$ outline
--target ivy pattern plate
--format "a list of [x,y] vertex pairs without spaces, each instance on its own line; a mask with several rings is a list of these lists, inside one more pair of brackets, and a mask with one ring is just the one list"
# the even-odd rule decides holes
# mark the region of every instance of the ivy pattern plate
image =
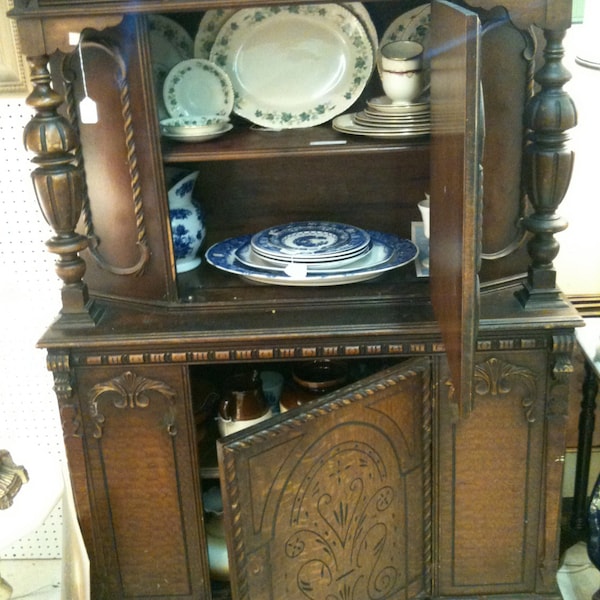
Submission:
[[326,122],[347,109],[358,99],[372,73],[374,57],[370,39],[359,19],[343,6],[332,4],[277,6],[238,10],[221,28],[210,53],[210,60],[223,69],[229,76],[235,92],[234,112],[260,126],[283,129],[308,127]]

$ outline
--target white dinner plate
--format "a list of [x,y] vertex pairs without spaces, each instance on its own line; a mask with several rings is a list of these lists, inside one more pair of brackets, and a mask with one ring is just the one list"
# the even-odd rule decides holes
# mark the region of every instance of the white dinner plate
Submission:
[[173,20],[161,15],[148,15],[148,24],[149,45],[152,61],[152,69],[158,116],[162,119],[168,116],[162,93],[164,82],[169,72],[176,64],[193,56],[193,42],[186,30]]
[[395,126],[394,128],[369,126],[360,125],[354,121],[353,113],[338,116],[333,121],[332,125],[333,129],[341,133],[378,138],[400,139],[421,137],[430,134],[431,129],[430,125],[410,126]]
[[332,4],[273,6],[240,10],[234,13],[221,29],[210,53],[210,59],[228,74],[236,94],[234,112],[260,126],[283,129],[307,127],[324,123],[348,108],[358,99],[372,73],[374,57],[370,40],[359,19],[343,6]]
[[[260,269],[243,264],[237,258],[237,253],[240,248],[248,244],[252,235],[247,235],[229,239],[211,246],[206,252],[206,259],[208,263],[221,270],[238,275],[250,281],[275,285],[308,287],[338,285],[356,283],[373,279],[388,271],[395,269],[410,263],[415,259],[418,253],[417,247],[410,241],[391,234],[374,231],[368,231],[374,244],[383,244],[392,254],[390,259],[379,265],[370,264],[351,272],[342,273],[338,272],[316,273],[308,272],[303,276],[288,275],[284,272],[274,272]],[[373,255],[374,261],[377,256]]]
[[198,31],[194,40],[194,57],[198,58],[209,59],[211,50],[221,28],[226,22],[236,11],[236,9],[219,8],[207,10],[202,17],[200,21]]
[[431,122],[431,118],[429,113],[414,117],[412,116],[393,116],[389,117],[385,116],[374,115],[365,111],[363,111],[354,114],[354,119],[356,123],[380,124],[385,126],[394,125],[398,125],[402,126],[406,125],[427,124]]
[[167,111],[173,117],[191,117],[199,115],[218,115],[228,117],[231,113],[234,101],[234,95],[231,83],[226,73],[210,61],[203,59],[192,58],[181,62],[174,67],[166,77],[163,89],[163,96]]
[[424,47],[425,53],[425,59],[427,59],[427,51],[429,47],[430,22],[431,18],[430,3],[426,3],[418,6],[402,14],[398,17],[388,26],[381,39],[381,46],[393,41],[404,40],[414,41],[419,43]]

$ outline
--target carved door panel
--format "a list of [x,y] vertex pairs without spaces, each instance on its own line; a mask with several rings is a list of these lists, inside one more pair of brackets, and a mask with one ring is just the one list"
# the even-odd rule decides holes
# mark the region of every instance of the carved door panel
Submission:
[[281,415],[265,428],[255,427],[223,439],[218,447],[234,599],[297,600],[336,598],[354,600],[414,598],[430,591],[431,547],[431,418],[428,361],[407,362],[325,397],[307,409],[298,409]]
[[439,527],[438,594],[451,596],[500,594],[507,595],[539,591],[541,584],[538,580],[546,561],[553,562],[556,540],[545,548],[538,544],[545,519],[543,511],[545,495],[555,493],[544,489],[546,410],[545,399],[548,395],[545,352],[523,351],[476,355],[473,409],[468,418],[458,418],[443,390],[440,402],[440,443],[437,451],[440,477],[439,502]]
[[476,14],[448,2],[436,1],[432,3],[431,57],[431,102],[432,124],[431,159],[431,230],[430,275],[432,300],[436,317],[440,325],[457,398],[462,412],[468,413],[472,389],[473,358],[479,317],[479,233],[481,226],[481,164],[483,148],[483,124],[480,92],[479,57],[480,24]]
[[186,399],[189,382],[186,367],[136,367],[126,368],[77,368],[79,399],[83,424],[87,490],[76,489],[78,503],[89,502],[91,522],[83,528],[94,536],[86,540],[92,559],[92,576],[95,598],[175,597],[188,598],[208,597],[209,581],[206,555],[202,552],[203,527],[200,512],[199,479],[190,411]]

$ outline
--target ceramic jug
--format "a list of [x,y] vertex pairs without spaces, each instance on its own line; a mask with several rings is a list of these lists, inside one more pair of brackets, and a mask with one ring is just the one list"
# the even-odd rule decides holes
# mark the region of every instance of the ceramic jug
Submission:
[[219,404],[217,421],[221,435],[226,435],[260,422],[272,416],[272,412],[267,403],[262,390],[262,383],[257,370],[247,372],[241,372],[234,375],[224,384],[224,391]]
[[206,232],[203,216],[200,206],[193,199],[193,189],[199,173],[194,171],[186,176],[169,189],[168,196],[171,229],[177,273],[186,272],[196,267],[201,263],[201,258],[197,255],[204,239]]

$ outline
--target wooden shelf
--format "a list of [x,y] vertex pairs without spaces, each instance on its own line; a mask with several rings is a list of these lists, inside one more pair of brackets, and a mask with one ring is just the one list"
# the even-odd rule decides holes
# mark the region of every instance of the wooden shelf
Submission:
[[395,139],[385,140],[356,136],[345,135],[334,130],[329,123],[324,125],[303,129],[279,130],[270,130],[244,124],[236,123],[234,129],[219,138],[204,143],[185,143],[162,139],[162,153],[165,164],[186,163],[196,161],[220,161],[240,159],[278,158],[284,156],[314,156],[338,154],[342,155],[359,153],[361,154],[406,151],[412,152],[427,151],[429,144],[429,137],[425,136],[408,139]]

